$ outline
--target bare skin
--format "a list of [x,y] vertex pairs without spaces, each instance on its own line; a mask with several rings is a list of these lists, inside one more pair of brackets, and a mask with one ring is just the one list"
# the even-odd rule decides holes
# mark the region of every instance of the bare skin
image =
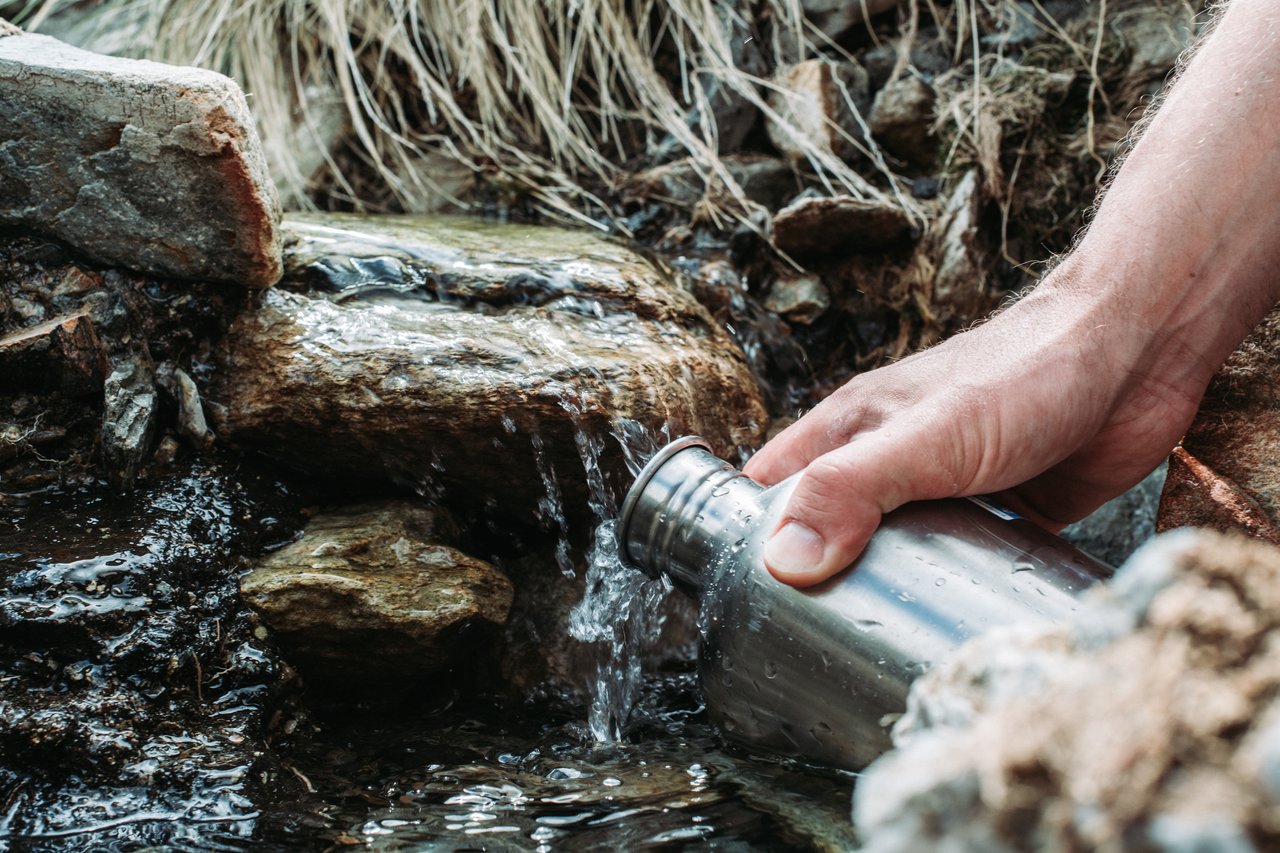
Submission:
[[1270,0],[1233,0],[1170,93],[1113,182],[1081,244],[1027,297],[975,329],[887,367],[856,377],[761,449],[744,470],[766,485],[803,471],[789,504],[765,549],[765,563],[777,579],[799,587],[819,583],[855,560],[885,513],[912,500],[992,493],[1035,522],[1056,531],[1138,482],[1166,456],[1184,433],[1215,370],[1280,297],[1280,4]]

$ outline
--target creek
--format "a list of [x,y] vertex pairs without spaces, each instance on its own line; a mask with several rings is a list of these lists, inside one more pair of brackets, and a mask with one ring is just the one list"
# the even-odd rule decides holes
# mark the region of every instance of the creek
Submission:
[[[285,282],[249,304],[164,298],[114,301],[167,319],[101,322],[107,336],[189,326],[179,310],[241,317],[179,364],[197,378],[219,435],[240,448],[171,448],[124,494],[93,477],[57,478],[23,491],[6,485],[0,512],[0,848],[17,850],[404,849],[846,849],[853,844],[848,816],[853,777],[741,754],[721,742],[702,707],[693,669],[694,616],[666,584],[620,566],[612,529],[621,493],[651,454],[677,434],[705,431],[730,448],[758,443],[765,419],[754,377],[767,372],[766,356],[791,349],[743,292],[730,294],[728,315],[715,321],[663,272],[611,243],[557,231],[435,220],[298,219]],[[397,492],[409,503],[430,508],[453,544],[509,574],[517,592],[509,627],[461,634],[471,645],[441,671],[384,665],[377,632],[348,637],[369,671],[333,669],[308,659],[290,633],[247,605],[238,586],[249,569],[302,534],[314,516]],[[184,351],[152,336],[153,353]],[[403,539],[391,546],[398,559],[412,550]],[[109,279],[127,295],[131,281]]]

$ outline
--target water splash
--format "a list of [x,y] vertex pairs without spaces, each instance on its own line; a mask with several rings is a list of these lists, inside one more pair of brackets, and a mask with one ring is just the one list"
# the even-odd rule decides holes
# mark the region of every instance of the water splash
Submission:
[[579,641],[601,645],[591,695],[588,722],[593,737],[599,741],[617,741],[638,695],[642,677],[642,651],[657,641],[666,619],[661,604],[672,587],[667,579],[653,580],[622,565],[618,558],[614,520],[601,523],[596,529],[589,555],[584,597],[570,614],[570,634]]

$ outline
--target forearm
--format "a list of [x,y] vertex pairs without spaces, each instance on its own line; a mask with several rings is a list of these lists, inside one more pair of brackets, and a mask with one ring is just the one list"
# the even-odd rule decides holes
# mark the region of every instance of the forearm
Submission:
[[1096,308],[1098,324],[1113,323],[1133,334],[1121,361],[1138,373],[1156,368],[1186,372],[1169,378],[1175,384],[1207,381],[1208,376],[1280,297],[1280,4],[1274,0],[1233,0],[1216,28],[1196,54],[1116,176],[1080,246],[1046,282],[1053,289],[1080,294]]

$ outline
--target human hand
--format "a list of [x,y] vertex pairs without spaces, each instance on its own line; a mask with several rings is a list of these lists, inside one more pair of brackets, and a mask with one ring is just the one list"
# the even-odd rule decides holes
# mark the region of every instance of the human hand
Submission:
[[1047,285],[981,326],[895,364],[856,377],[764,447],[746,466],[747,475],[769,485],[803,469],[780,523],[764,551],[766,566],[780,580],[800,587],[820,582],[854,561],[886,512],[912,500],[991,493],[1024,516],[1052,530],[1081,517],[1141,479],[1171,451],[1194,415],[1209,375],[1174,364],[1183,351],[1151,329],[1136,328],[1121,317],[1104,317],[1092,297]]
[[781,580],[801,587],[816,583],[843,569],[859,554],[884,513],[912,500],[992,493],[1028,518],[1052,529],[1084,515],[1143,477],[1170,451],[1191,420],[1211,375],[1280,296],[1280,111],[1280,5],[1264,0],[1232,0],[1117,174],[1081,244],[1031,295],[973,331],[877,371],[858,376],[763,448],[746,466],[746,474],[768,485],[803,470],[763,556],[767,567]]

